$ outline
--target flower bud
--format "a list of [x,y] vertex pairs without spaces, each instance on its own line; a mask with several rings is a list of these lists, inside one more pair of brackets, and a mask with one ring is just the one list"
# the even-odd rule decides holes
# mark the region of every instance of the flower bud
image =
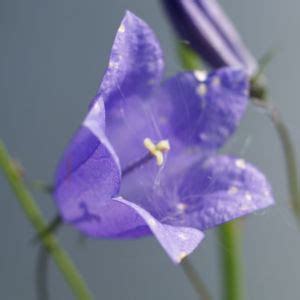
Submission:
[[257,70],[257,62],[245,46],[234,26],[222,9],[216,0],[161,0],[174,26],[181,37],[188,42],[193,49],[209,64],[215,68],[226,66],[243,67],[249,76],[253,76]]

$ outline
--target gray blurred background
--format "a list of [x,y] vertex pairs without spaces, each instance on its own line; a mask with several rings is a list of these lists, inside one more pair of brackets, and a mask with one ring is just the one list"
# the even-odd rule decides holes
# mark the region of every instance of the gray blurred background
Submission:
[[[93,97],[107,63],[107,59],[114,36],[125,10],[129,9],[147,21],[158,34],[165,53],[168,75],[181,69],[174,48],[174,37],[158,1],[124,0],[105,1],[95,0],[62,0],[42,1],[0,0],[0,135],[13,155],[21,161],[29,178],[50,182],[58,159],[69,138],[84,117],[89,101]],[[264,171],[273,185],[277,203],[274,207],[247,218],[245,226],[244,250],[247,285],[247,299],[299,299],[300,289],[300,231],[289,210],[283,156],[277,137],[269,121],[263,113],[251,106],[237,135],[226,148],[227,152],[243,156]],[[197,299],[196,295],[179,267],[175,267],[155,240],[151,238],[133,241],[91,241],[81,242],[77,232],[71,228],[63,228],[58,235],[62,243],[70,253],[97,299],[155,300],[170,299]],[[280,50],[269,67],[267,73],[274,100],[288,124],[300,158],[299,113],[299,50],[300,2],[295,0],[255,0],[249,1],[223,0],[222,3],[255,55],[259,57],[274,46]],[[34,233],[1,174],[0,179],[0,299],[35,299],[35,274],[37,251],[29,242]],[[190,258],[202,275],[215,299],[221,299],[218,252],[222,245],[218,242],[216,232],[210,231],[202,244]],[[74,299],[55,265],[51,261],[49,273],[49,287],[51,299]],[[51,197],[35,193],[39,205],[49,220],[55,213]]]

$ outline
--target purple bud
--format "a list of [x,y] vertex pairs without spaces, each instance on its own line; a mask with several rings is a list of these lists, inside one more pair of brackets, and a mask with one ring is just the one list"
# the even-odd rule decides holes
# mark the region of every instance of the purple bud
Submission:
[[226,66],[242,67],[246,69],[248,75],[252,76],[257,70],[257,62],[245,46],[234,26],[222,9],[216,0],[162,0],[163,4],[173,23],[176,29],[183,39],[189,42],[192,48],[200,54],[203,59],[215,68]]

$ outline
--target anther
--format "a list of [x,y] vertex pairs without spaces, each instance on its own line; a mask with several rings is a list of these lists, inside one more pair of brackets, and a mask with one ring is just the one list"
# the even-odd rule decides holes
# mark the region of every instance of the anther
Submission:
[[164,158],[163,153],[169,151],[170,149],[170,145],[168,140],[161,140],[159,143],[155,144],[153,142],[150,138],[145,138],[144,141],[144,145],[153,156],[155,156],[157,165],[160,166],[164,163],[163,162]]

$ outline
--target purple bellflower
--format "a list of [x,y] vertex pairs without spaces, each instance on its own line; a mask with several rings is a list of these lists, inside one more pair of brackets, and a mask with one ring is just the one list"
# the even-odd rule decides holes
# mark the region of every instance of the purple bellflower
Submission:
[[196,247],[203,238],[203,231],[270,205],[273,201],[269,185],[264,176],[255,168],[241,159],[219,155],[215,152],[223,145],[235,130],[247,105],[248,80],[243,71],[233,68],[224,68],[208,74],[201,71],[179,73],[174,77],[162,82],[164,67],[163,54],[155,35],[146,23],[128,11],[118,30],[113,46],[108,67],[96,96],[92,102],[88,113],[81,126],[66,149],[57,169],[55,197],[57,206],[64,221],[74,226],[83,233],[91,237],[119,239],[126,238],[136,238],[153,234],[175,263],[178,263]]
[[175,28],[182,38],[190,43],[191,47],[200,54],[203,59],[209,63],[212,67],[216,68],[224,66],[229,66],[244,67],[249,76],[253,76],[257,70],[257,62],[245,46],[241,38],[230,20],[223,11],[217,0],[161,0]]

